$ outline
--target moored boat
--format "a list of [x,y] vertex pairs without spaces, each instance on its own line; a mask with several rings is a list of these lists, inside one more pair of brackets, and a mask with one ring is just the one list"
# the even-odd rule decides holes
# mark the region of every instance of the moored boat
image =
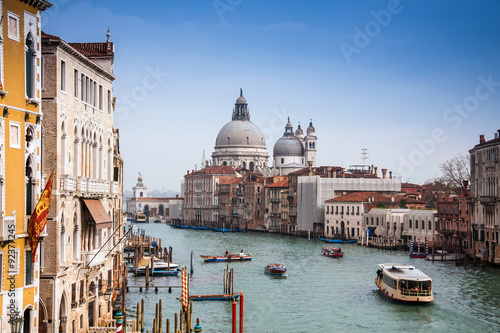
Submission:
[[422,253],[412,252],[410,255],[411,258],[426,258],[427,256],[427,254],[426,253]]
[[287,271],[286,265],[274,263],[269,263],[265,268],[265,273],[273,275],[284,276]]
[[344,254],[343,253],[341,250],[341,248],[327,247],[323,247],[323,248],[321,251],[321,252],[324,256],[331,257],[343,257]]
[[353,240],[333,239],[329,239],[319,238],[318,239],[324,242],[331,243],[357,243],[357,240],[353,239]]
[[189,299],[194,301],[213,300],[233,300],[237,299],[240,295],[242,293],[232,293],[234,294],[205,295],[189,295]]
[[449,261],[462,260],[466,257],[464,253],[450,253],[446,251],[438,250],[436,250],[434,254],[435,255],[430,254],[426,256],[427,261],[428,260],[441,261]]
[[201,259],[202,257],[205,262],[217,262],[222,261],[220,262],[229,261],[247,261],[252,260],[252,255],[250,254],[245,254],[242,252],[239,253],[233,254],[229,253],[229,254],[223,256],[205,255],[201,255]]
[[[179,268],[179,264],[172,263],[168,263],[157,258],[153,256],[154,260],[154,262],[153,267],[155,271],[169,271],[176,270]],[[153,258],[149,256],[145,256],[139,261],[138,266],[138,270],[144,270],[146,266],[150,267],[151,263],[151,258]]]
[[411,303],[428,303],[434,301],[432,290],[432,279],[424,273],[412,265],[390,264],[379,264],[380,268],[377,272],[375,283],[384,294],[388,297],[395,300]]

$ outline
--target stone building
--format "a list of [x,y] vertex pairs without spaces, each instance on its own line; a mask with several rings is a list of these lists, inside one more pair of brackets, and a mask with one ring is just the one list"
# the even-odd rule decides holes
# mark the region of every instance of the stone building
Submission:
[[493,139],[486,141],[484,135],[480,135],[480,142],[470,150],[471,176],[470,200],[471,204],[471,225],[473,237],[473,243],[474,255],[480,258],[484,255],[485,260],[489,262],[500,263],[500,250],[499,243],[500,221],[500,193],[499,189],[500,169],[499,157],[500,139],[500,130],[497,131]]
[[107,41],[102,43],[67,43],[59,37],[42,33],[43,84],[44,117],[43,122],[43,174],[49,174],[54,167],[54,188],[46,231],[47,235],[41,250],[40,296],[41,300],[40,315],[40,332],[87,332],[90,327],[100,326],[103,320],[111,319],[114,290],[121,281],[122,256],[120,244],[115,247],[123,234],[122,171],[123,164],[118,149],[119,132],[113,129],[113,109],[114,103],[112,82],[116,79],[113,73],[114,49],[108,30]]
[[42,88],[40,78],[41,47],[40,42],[41,12],[53,5],[47,1],[33,1],[1,0],[0,6],[0,103],[1,112],[0,117],[0,332],[10,332],[10,316],[17,310],[23,318],[25,332],[38,332],[40,328],[39,308],[42,306],[39,298],[40,251],[31,248],[28,236],[28,222],[50,174],[42,171],[41,156],[41,118],[42,114],[41,97]]
[[266,145],[264,136],[260,129],[254,123],[250,121],[250,115],[247,102],[243,95],[242,90],[240,90],[240,95],[237,99],[234,107],[231,121],[222,127],[217,136],[214,151],[212,155],[213,166],[231,166],[234,168],[245,168],[251,171],[262,170],[266,169],[269,155],[266,150]]
[[133,196],[126,199],[126,211],[128,216],[133,218],[138,214],[145,214],[147,218],[147,222],[150,222],[152,218],[155,221],[170,223],[172,220],[177,221],[182,218],[182,214],[178,214],[182,209],[184,199],[176,195],[176,197],[152,197],[148,196],[148,188],[144,185],[142,176],[139,176],[137,184],[133,188]]
[[299,124],[297,129],[294,134],[292,123],[291,125],[290,120],[288,117],[288,121],[285,127],[285,131],[283,135],[275,144],[273,150],[273,159],[274,157],[273,169],[277,170],[277,174],[282,175],[286,175],[292,172],[305,168],[310,164],[314,167],[316,167],[317,139],[314,128],[311,121],[307,130],[305,138],[303,132]]

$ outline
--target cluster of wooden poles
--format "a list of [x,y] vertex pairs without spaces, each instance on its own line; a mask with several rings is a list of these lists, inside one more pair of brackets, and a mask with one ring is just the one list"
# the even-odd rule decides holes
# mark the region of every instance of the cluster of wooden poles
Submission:
[[[174,329],[173,333],[187,333],[192,332],[193,301],[190,301],[186,309],[182,308],[179,313],[175,313],[174,322]],[[170,320],[168,317],[166,320],[165,332],[162,325],[163,320],[162,309],[162,300],[160,299],[158,303],[156,303],[155,317],[153,320],[153,325],[151,333],[164,333],[162,332],[170,333]],[[144,332],[145,325],[144,324],[144,299],[142,299],[140,303],[137,303],[137,315],[135,323],[134,331],[139,332]],[[147,333],[149,333],[150,331],[146,330]]]
[[229,269],[228,264],[227,266],[224,270],[223,281],[224,290],[224,294],[231,294],[231,296],[234,292],[234,270],[233,268]]

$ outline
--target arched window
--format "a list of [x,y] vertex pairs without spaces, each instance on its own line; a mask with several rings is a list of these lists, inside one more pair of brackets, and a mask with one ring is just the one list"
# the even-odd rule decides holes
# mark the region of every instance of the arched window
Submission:
[[424,230],[425,228],[425,222],[423,219],[421,222],[421,229]]
[[26,216],[30,216],[33,211],[34,207],[35,192],[36,180],[33,171],[34,170],[32,161],[31,157],[28,157],[25,168],[26,184]]
[[242,167],[245,168],[246,168],[246,163],[244,160],[242,163]]
[[164,213],[164,207],[165,206],[161,205],[159,207],[159,215],[162,215],[163,217]]
[[250,171],[254,171],[254,162],[250,162],[249,165],[249,169]]
[[25,44],[26,46],[25,58],[26,68],[26,96],[29,98],[35,98],[35,91],[36,87],[35,83],[36,67],[36,57],[35,44],[34,39],[30,31],[26,38]]
[[412,226],[412,221],[410,218],[409,223],[409,227],[411,230]]
[[431,230],[432,228],[432,223],[429,219],[428,224],[428,230]]
[[227,162],[225,161],[223,161],[222,165],[225,166],[227,166]]
[[257,200],[257,204],[260,204],[260,197],[258,197]]
[[415,229],[419,229],[417,228],[419,227],[418,220],[415,220]]

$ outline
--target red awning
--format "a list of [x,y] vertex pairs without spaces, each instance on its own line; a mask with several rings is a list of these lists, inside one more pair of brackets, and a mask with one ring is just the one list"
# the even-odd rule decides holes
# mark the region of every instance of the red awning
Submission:
[[84,202],[93,218],[96,223],[96,229],[112,228],[112,220],[107,213],[102,203],[99,199],[83,199]]

